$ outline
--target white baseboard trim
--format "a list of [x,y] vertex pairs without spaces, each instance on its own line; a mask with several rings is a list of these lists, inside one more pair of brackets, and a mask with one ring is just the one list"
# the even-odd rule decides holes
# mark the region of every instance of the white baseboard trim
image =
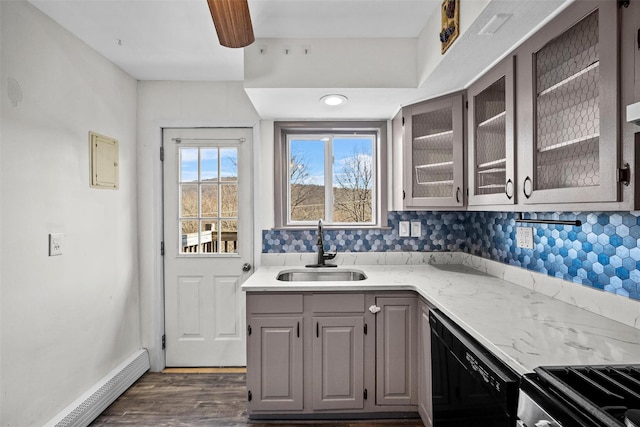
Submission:
[[149,355],[146,349],[140,349],[108,374],[46,424],[45,427],[86,427],[150,368]]

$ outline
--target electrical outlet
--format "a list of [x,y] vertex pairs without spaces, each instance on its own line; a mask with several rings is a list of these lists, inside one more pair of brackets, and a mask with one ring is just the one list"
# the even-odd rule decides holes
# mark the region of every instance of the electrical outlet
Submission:
[[521,248],[532,249],[534,248],[533,229],[532,227],[516,227],[516,239],[517,247]]
[[400,221],[399,224],[399,236],[402,237],[409,237],[410,235],[410,230],[409,221]]
[[411,237],[421,237],[421,222],[417,221],[412,221],[411,224]]
[[63,237],[64,237],[63,233],[49,233],[49,256],[57,256],[62,255],[63,251]]

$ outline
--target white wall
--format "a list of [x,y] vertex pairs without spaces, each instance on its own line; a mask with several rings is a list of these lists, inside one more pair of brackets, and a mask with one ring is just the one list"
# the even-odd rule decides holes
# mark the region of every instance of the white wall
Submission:
[[[136,81],[26,2],[22,1],[0,1],[2,50],[1,87],[2,128],[0,177],[2,201],[0,230],[1,236],[1,379],[0,426],[40,426],[49,420],[140,347],[136,188]],[[120,190],[91,190],[89,183],[88,131],[94,131],[118,139],[120,144]],[[48,257],[48,234],[52,232],[64,232],[64,254],[56,257]],[[15,105],[8,99],[7,86],[9,77],[15,79],[21,87],[22,100]]]
[[[149,350],[151,357],[151,369],[155,372],[164,368],[164,357],[161,348],[161,337],[164,332],[163,280],[163,269],[160,247],[162,239],[162,166],[159,156],[161,141],[161,128],[169,127],[254,127],[254,149],[257,154],[261,149],[258,128],[259,118],[245,92],[241,82],[161,82],[146,81],[138,83],[138,171],[139,241],[141,257],[140,263],[142,345]],[[263,166],[258,155],[253,157],[256,164],[255,174],[259,177],[259,167]]]

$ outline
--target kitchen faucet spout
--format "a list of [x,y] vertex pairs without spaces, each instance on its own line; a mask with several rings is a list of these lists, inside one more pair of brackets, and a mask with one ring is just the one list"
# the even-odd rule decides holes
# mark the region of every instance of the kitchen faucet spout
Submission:
[[317,239],[317,264],[308,265],[305,267],[338,267],[333,264],[326,264],[325,261],[334,259],[337,254],[336,252],[330,253],[324,253],[323,228],[323,221],[321,218],[318,222]]

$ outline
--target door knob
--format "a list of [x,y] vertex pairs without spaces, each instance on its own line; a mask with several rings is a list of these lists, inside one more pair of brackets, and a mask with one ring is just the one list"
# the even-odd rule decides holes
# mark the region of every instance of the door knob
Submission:
[[369,307],[369,311],[374,314],[375,314],[381,311],[381,308],[375,305],[373,305]]
[[242,271],[245,272],[249,272],[251,269],[251,264],[247,263],[244,263],[242,266]]

